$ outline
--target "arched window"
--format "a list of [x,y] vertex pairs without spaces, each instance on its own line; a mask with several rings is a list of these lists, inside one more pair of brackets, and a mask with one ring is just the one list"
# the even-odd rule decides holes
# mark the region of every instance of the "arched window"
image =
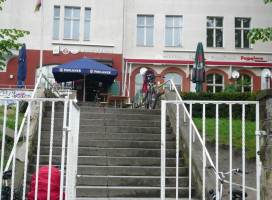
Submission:
[[143,97],[143,93],[141,92],[142,90],[143,83],[143,79],[144,75],[143,77],[140,73],[137,73],[135,77],[135,96],[134,101],[139,101],[141,97],[142,98]]
[[224,84],[223,76],[219,74],[216,73],[212,73],[207,75],[207,92],[211,92],[214,93],[222,91],[224,89],[224,85],[223,82]]
[[238,91],[245,92],[251,92],[252,90],[252,77],[246,74],[240,74],[239,78],[237,80],[237,87]]
[[[173,73],[168,73],[165,75],[165,79],[164,82],[167,82],[168,80],[172,80],[176,87],[178,91],[182,91],[182,76],[180,74],[172,72]],[[165,84],[164,88],[169,88],[171,90],[174,88],[171,88],[171,84],[170,83],[166,83],[168,84]]]

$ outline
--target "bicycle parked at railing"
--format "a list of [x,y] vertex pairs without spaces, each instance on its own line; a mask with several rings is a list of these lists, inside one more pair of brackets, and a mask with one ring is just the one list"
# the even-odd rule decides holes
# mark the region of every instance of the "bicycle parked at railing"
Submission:
[[[8,171],[3,172],[3,174],[2,178],[5,183],[5,186],[2,187],[1,194],[1,200],[11,200],[11,189],[9,185],[8,184],[8,180],[11,179],[12,174],[12,170],[8,170]],[[20,192],[19,188],[15,189],[14,188],[13,196],[13,200],[21,200],[20,196]]]
[[156,77],[158,77],[165,78],[161,76],[155,76],[154,72],[152,71],[146,71],[145,74],[145,78],[143,86],[143,92],[146,93],[145,98],[145,108],[148,109],[155,109],[156,104],[157,102],[158,94],[158,90],[156,86],[156,80],[155,82]]
[[[223,185],[225,182],[226,175],[229,175],[231,173],[235,174],[242,173],[244,172],[240,169],[238,168],[236,169],[231,170],[233,171],[225,172],[218,172],[218,176],[220,184],[219,191],[217,193],[212,189],[209,190],[209,194],[211,198],[211,200],[217,200],[217,195],[219,198],[219,200],[222,200],[223,198]],[[232,200],[243,200],[243,191],[236,189],[232,189]],[[216,171],[214,167],[213,166],[209,166],[208,169],[213,169],[213,170],[216,174]],[[247,197],[247,193],[245,191],[245,197]],[[245,174],[248,174],[250,172],[245,172]]]

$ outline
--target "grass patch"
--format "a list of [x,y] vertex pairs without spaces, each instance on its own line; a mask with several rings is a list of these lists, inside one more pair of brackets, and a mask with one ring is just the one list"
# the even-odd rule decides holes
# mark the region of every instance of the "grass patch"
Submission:
[[[12,108],[7,109],[6,128],[8,128],[14,131],[15,129],[16,111],[16,107],[12,107]],[[14,142],[14,140],[9,138],[6,135],[5,140],[5,146],[4,165],[5,167],[10,151],[12,150]],[[2,134],[3,128],[2,130],[4,119],[4,106],[0,106],[0,124],[2,125],[0,131],[0,136],[1,146],[0,153],[1,155],[2,143]],[[19,113],[18,120],[18,132],[24,116],[24,113]]]
[[[256,150],[256,138],[255,134],[256,126],[255,122],[250,121],[246,120],[245,123],[245,139],[247,154],[246,152],[246,157],[249,158],[253,158],[257,156],[255,154]],[[233,119],[232,122],[232,138],[233,146],[237,148],[238,149],[242,149],[242,121],[238,119]],[[219,121],[219,143],[222,145],[229,145],[229,119],[227,118],[220,118]],[[216,122],[215,118],[206,118],[206,134],[207,140],[214,143],[215,142],[216,132]],[[203,124],[202,118],[194,118],[193,120],[200,133],[201,135],[202,133],[202,122]]]
[[[7,109],[7,116],[6,127],[11,128],[9,129],[15,130],[16,111],[16,107],[12,107],[11,109]],[[0,124],[3,124],[4,118],[4,106],[0,106]],[[19,113],[18,126],[18,130],[20,126],[23,118],[25,114]]]

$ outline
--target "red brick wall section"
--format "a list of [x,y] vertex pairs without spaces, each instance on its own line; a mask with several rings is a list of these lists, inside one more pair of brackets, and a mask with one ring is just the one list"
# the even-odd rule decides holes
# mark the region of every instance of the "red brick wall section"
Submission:
[[[115,80],[120,82],[120,91],[121,93],[122,65],[122,54],[111,54],[95,53],[91,53],[79,52],[78,54],[74,54],[68,53],[70,54],[64,55],[61,51],[59,55],[54,55],[53,56],[52,51],[43,51],[43,65],[56,64],[60,65],[71,61],[79,59],[83,57],[87,57],[92,59],[99,58],[103,58],[112,59],[113,61],[113,68],[117,70],[119,74]],[[26,79],[24,84],[27,85],[34,85],[35,83],[35,71],[38,66],[39,66],[40,62],[40,51],[38,50],[27,50],[27,74]],[[0,84],[16,85],[17,83],[18,58],[17,56],[9,61],[7,67],[6,72],[4,72],[0,73]],[[14,77],[12,80],[9,78],[11,73]]]
[[[154,72],[156,76],[164,76],[168,73],[173,72],[181,74],[182,76],[183,84],[182,82],[183,87],[183,91],[190,91],[190,77],[188,78],[186,78],[186,75],[184,71],[180,69],[175,67],[171,67],[164,70],[159,74],[151,68],[146,66],[143,66],[139,67],[132,72],[131,81],[131,86],[130,93],[132,98],[134,97],[135,91],[135,77],[137,73],[139,73],[141,68],[144,67],[148,69],[149,70]],[[164,80],[165,79],[157,77],[159,78],[156,78],[157,83],[159,81],[161,84],[164,83]],[[128,81],[128,76],[127,79]]]
[[[169,67],[171,68],[168,68],[162,71],[161,75],[164,76],[168,73],[177,73],[181,75],[182,77],[182,91],[187,92],[191,91],[190,90],[190,82],[191,80],[190,75],[187,79],[186,77],[186,73],[182,70],[178,68],[174,67]],[[162,84],[165,81],[161,81]]]
[[207,70],[205,74],[205,83],[203,85],[203,90],[206,91],[208,90],[206,90],[207,88],[207,82],[206,84],[207,79],[207,75],[212,73],[216,73],[222,75],[224,78],[224,85],[227,85],[229,83],[235,84],[235,80],[234,79],[230,79],[229,81],[228,76],[228,74],[223,71],[219,69],[209,69],[211,70]]
[[237,71],[241,74],[245,74],[249,75],[253,77],[253,91],[260,90],[261,88],[261,76],[257,76],[252,72],[248,70],[244,69],[240,70]]
[[[132,72],[131,77],[131,82],[130,86],[131,84],[130,91],[130,95],[132,99],[132,101],[135,95],[135,77],[137,73],[140,73],[140,69],[144,67],[148,69],[146,70],[153,71],[157,77],[158,74],[151,68],[146,66],[142,66],[137,68]],[[129,78],[127,75],[127,86],[128,84]]]

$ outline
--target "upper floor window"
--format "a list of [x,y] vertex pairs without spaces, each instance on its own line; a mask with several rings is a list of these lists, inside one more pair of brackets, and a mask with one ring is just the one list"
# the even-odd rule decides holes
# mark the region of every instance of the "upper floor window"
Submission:
[[[168,73],[165,75],[165,79],[164,82],[167,82],[168,80],[172,80],[175,85],[177,90],[180,91],[182,91],[182,76],[180,74],[176,73]],[[164,88],[169,88],[170,90],[175,89],[171,87],[173,86],[169,83],[170,84],[165,84]]]
[[252,77],[246,74],[240,74],[239,78],[237,80],[237,85],[238,83],[237,87],[238,91],[245,92],[251,92],[252,90]]
[[207,47],[223,47],[223,18],[221,17],[207,17]]
[[142,46],[153,46],[154,24],[154,16],[150,15],[138,15],[137,18],[137,45]]
[[247,34],[249,33],[251,24],[251,19],[249,18],[235,18],[235,47],[244,48],[250,48],[250,41],[251,40],[247,39]]
[[182,17],[180,16],[166,16],[165,25],[165,45],[168,46],[182,46]]
[[91,15],[91,9],[89,8],[85,8],[84,24],[84,40],[90,40],[90,31]]
[[65,7],[64,22],[64,39],[68,39],[79,40],[80,16],[80,8],[74,7]]
[[54,9],[54,15],[53,30],[53,38],[55,39],[59,39],[59,34],[60,18],[60,8],[59,6],[55,6]]
[[219,92],[223,90],[224,85],[223,82],[224,84],[223,76],[219,74],[215,73],[212,73],[207,75],[207,92],[211,92],[214,93]]

